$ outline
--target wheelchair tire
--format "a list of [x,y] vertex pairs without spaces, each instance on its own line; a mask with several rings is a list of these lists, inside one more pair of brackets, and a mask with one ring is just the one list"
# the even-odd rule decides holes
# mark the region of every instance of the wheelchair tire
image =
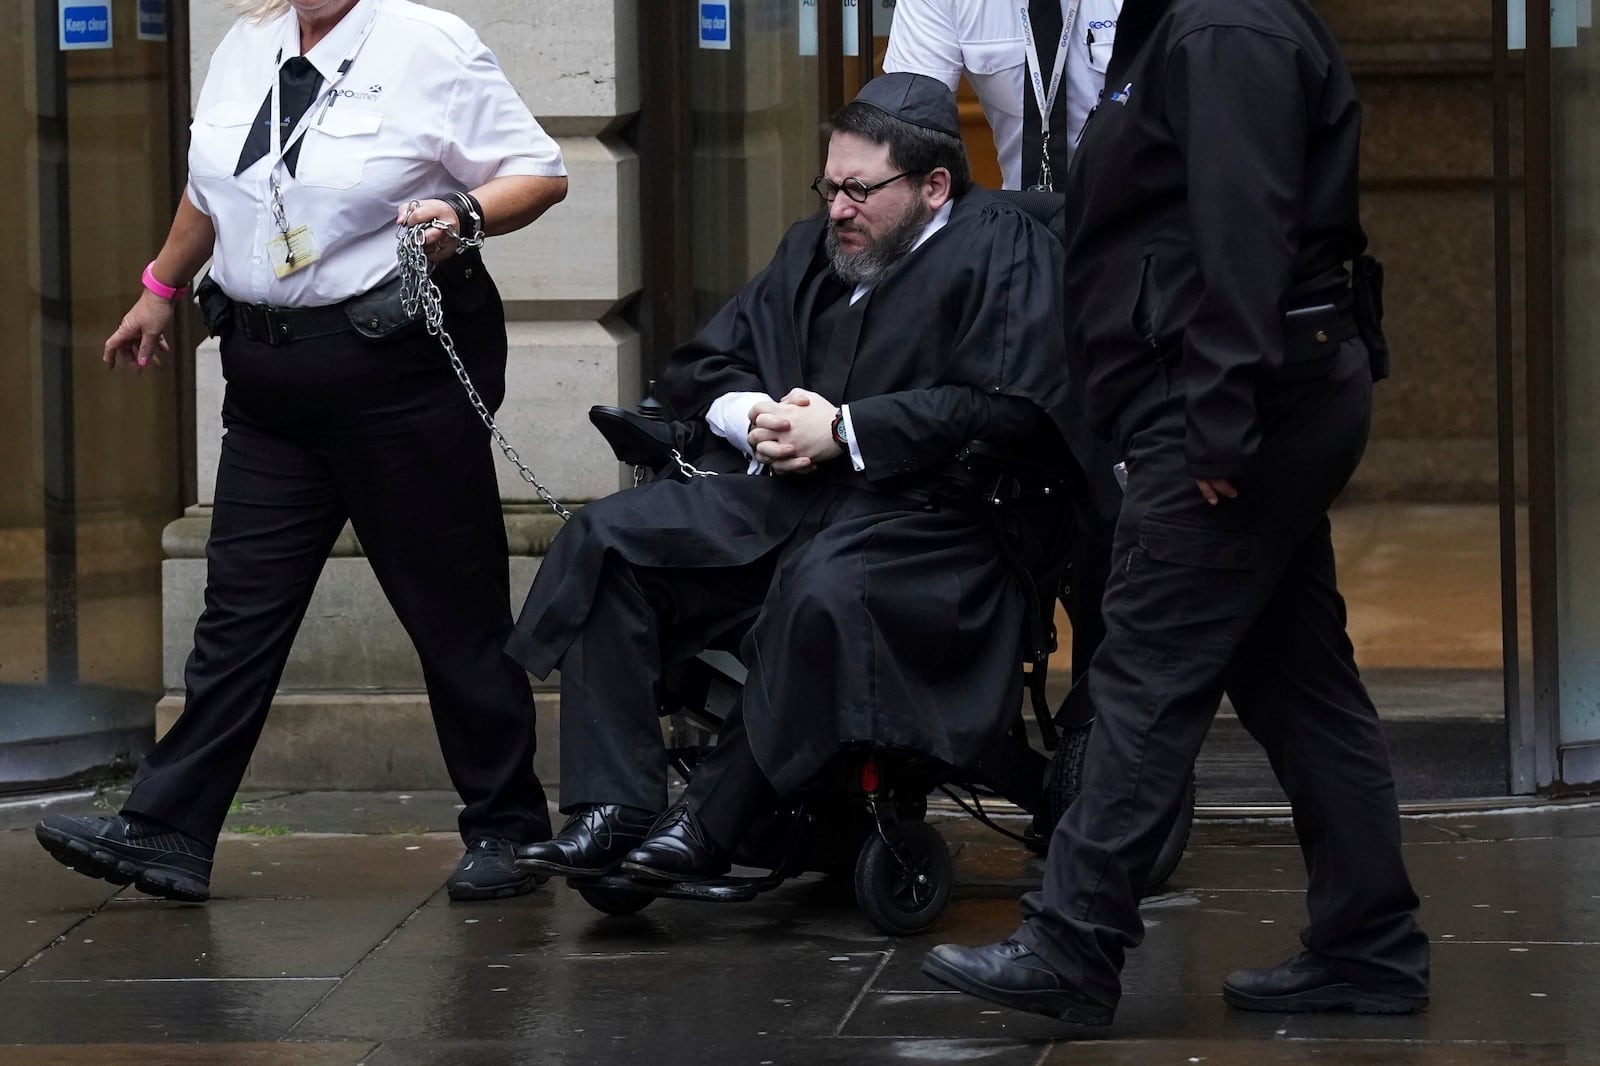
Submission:
[[607,915],[621,917],[633,915],[648,906],[656,897],[646,892],[633,892],[623,891],[598,885],[574,886],[585,902],[595,909]]
[[[1086,754],[1093,722],[1064,730],[1053,759],[1047,789],[1048,813],[1052,829],[1081,791],[1084,783]],[[1187,799],[1159,852],[1143,890],[1142,896],[1155,895],[1173,874],[1180,863],[1192,829],[1196,799],[1196,782],[1191,770],[1185,791]]]
[[856,899],[860,910],[877,929],[891,936],[908,936],[923,933],[933,926],[948,904],[954,881],[954,868],[948,846],[934,827],[919,821],[899,822],[899,829],[912,866],[912,875],[898,862],[882,837],[875,833],[866,839],[858,855],[855,870]]

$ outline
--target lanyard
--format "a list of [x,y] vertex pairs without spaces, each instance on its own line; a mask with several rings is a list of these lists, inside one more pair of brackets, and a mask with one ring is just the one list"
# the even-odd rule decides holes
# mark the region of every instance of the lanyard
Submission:
[[1040,115],[1042,144],[1039,181],[1036,188],[1050,189],[1052,183],[1048,149],[1050,136],[1050,116],[1064,75],[1071,36],[1082,0],[1068,0],[1064,13],[1062,30],[1055,56],[1048,91],[1045,85],[1027,0],[1019,0],[1017,5],[1024,38],[1029,77],[1033,88],[1033,93]]
[[[268,173],[273,201],[271,206],[274,222],[286,238],[289,231],[278,172],[288,151],[303,138],[311,126],[314,113],[325,113],[327,107],[307,106],[295,129],[286,141],[281,139],[280,102],[282,48],[276,57],[279,69],[274,72],[270,91],[271,111],[272,162]],[[346,75],[373,29],[382,5],[382,0],[373,0],[371,12],[358,38],[324,91],[326,101],[331,102],[334,89]]]

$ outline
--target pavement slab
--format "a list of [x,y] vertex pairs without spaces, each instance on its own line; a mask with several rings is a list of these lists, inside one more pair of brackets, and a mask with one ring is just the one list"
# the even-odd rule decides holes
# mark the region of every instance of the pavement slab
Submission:
[[75,875],[59,867],[62,876],[51,875],[44,866],[55,866],[38,845],[31,831],[0,831],[0,913],[0,977],[16,969],[84,921],[118,892],[117,886]]
[[350,1066],[366,1059],[376,1048],[369,1044],[300,1044],[267,1042],[263,1043],[208,1043],[204,1045],[143,1043],[105,1044],[70,1047],[39,1045],[0,1047],[0,1066],[127,1066],[131,1063],[169,1066]]
[[0,1066],[97,1063],[437,1066],[531,1063],[553,1066],[977,1063],[998,1066],[1309,1063],[1417,1066],[1600,1062],[1600,1014],[1591,1005],[1600,981],[1600,805],[1407,819],[1405,852],[1435,946],[1431,1010],[1409,1018],[1254,1014],[1226,1008],[1219,983],[1234,968],[1274,963],[1298,950],[1305,872],[1286,821],[1202,821],[1168,890],[1144,902],[1145,938],[1124,969],[1124,996],[1113,1026],[1087,1029],[993,1007],[941,987],[920,974],[923,955],[936,942],[982,943],[1007,937],[1018,924],[1017,895],[1037,885],[1043,866],[1023,849],[965,818],[936,818],[958,860],[955,898],[928,935],[895,940],[876,933],[836,882],[815,876],[787,883],[747,905],[657,901],[631,918],[603,917],[560,881],[527,896],[485,904],[452,904],[439,887],[461,852],[450,796],[363,795],[251,797],[234,812],[251,831],[228,833],[220,845],[211,904],[175,905],[74,875],[52,862],[22,825],[0,837]]

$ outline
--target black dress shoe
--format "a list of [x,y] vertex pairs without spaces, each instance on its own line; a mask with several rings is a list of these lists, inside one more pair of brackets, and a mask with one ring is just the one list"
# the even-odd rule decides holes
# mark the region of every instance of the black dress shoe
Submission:
[[172,900],[197,903],[209,899],[209,878],[213,861],[213,847],[181,831],[138,817],[120,815],[101,817],[50,816],[36,824],[36,839],[57,861],[81,873],[119,885],[133,884],[140,892]]
[[1238,1009],[1269,1012],[1326,1012],[1337,1011],[1370,1014],[1407,1014],[1426,1009],[1428,997],[1388,992],[1358,986],[1333,974],[1322,960],[1307,951],[1274,967],[1236,971],[1223,981],[1224,1002]]
[[934,947],[925,958],[922,968],[924,974],[961,991],[996,1004],[1082,1025],[1108,1025],[1115,1010],[1091,999],[1016,940],[1007,940],[976,948],[947,944]]
[[557,835],[552,840],[519,846],[516,850],[516,864],[545,874],[575,877],[597,877],[614,871],[627,853],[645,839],[655,819],[651,811],[615,804],[581,806],[575,810]]
[[636,848],[628,853],[621,866],[623,872],[643,880],[673,882],[710,880],[725,875],[731,867],[729,856],[706,833],[699,820],[688,805],[680,803],[664,813],[652,828],[648,837]]

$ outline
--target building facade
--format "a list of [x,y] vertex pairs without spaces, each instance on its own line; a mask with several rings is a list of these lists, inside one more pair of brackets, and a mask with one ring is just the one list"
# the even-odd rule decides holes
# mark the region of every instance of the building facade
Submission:
[[[1430,528],[1395,534],[1391,515],[1422,515],[1444,534],[1482,522],[1486,548],[1454,577],[1492,611],[1490,645],[1475,657],[1415,663],[1374,641],[1370,657],[1434,676],[1467,669],[1497,723],[1509,794],[1587,788],[1600,772],[1600,432],[1593,399],[1600,374],[1600,191],[1595,79],[1600,47],[1579,0],[1508,11],[1506,0],[1436,0],[1410,5],[1321,0],[1359,82],[1366,108],[1362,206],[1375,251],[1386,263],[1394,378],[1382,387],[1369,456],[1347,495],[1378,531],[1426,550]],[[71,11],[105,10],[107,24],[66,24],[66,0],[23,0],[1,11],[0,128],[12,150],[0,162],[30,221],[18,281],[0,293],[17,342],[0,350],[0,639],[0,789],[69,779],[137,752],[181,710],[182,669],[201,599],[222,385],[216,350],[187,315],[166,367],[107,376],[96,358],[160,241],[181,188],[185,129],[212,50],[234,15],[220,0],[74,0]],[[567,158],[570,198],[525,232],[491,241],[485,254],[508,307],[511,353],[501,425],[529,463],[563,501],[595,499],[625,482],[584,418],[590,403],[635,403],[660,360],[765,262],[787,224],[815,207],[807,187],[823,156],[817,124],[871,73],[892,22],[894,0],[604,0],[576,6],[514,0],[434,0],[473,24]],[[415,657],[348,532],[324,571],[247,783],[253,787],[446,788]],[[559,522],[506,464],[501,470],[517,603]],[[541,770],[553,777],[556,694],[541,691]],[[970,99],[962,106],[980,176],[994,176],[980,113]]]

